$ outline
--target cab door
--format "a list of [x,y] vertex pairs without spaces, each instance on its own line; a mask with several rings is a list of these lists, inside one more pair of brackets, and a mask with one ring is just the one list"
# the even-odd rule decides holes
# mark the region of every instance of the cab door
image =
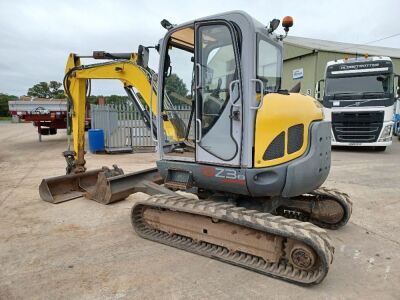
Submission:
[[195,24],[195,69],[196,85],[195,89],[196,99],[196,161],[203,163],[208,163],[235,166],[240,166],[242,127],[242,104],[241,81],[238,38],[235,28],[231,23],[223,21],[216,22],[200,22]]

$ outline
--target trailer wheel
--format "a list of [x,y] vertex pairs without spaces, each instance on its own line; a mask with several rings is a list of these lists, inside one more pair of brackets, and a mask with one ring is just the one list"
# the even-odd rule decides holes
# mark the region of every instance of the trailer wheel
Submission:
[[41,128],[38,130],[40,135],[49,135],[50,133],[50,128]]

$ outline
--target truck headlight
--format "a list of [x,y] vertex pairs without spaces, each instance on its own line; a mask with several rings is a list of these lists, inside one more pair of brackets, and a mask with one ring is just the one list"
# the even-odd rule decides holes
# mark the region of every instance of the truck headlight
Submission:
[[378,141],[379,142],[384,142],[389,141],[391,140],[391,136],[392,126],[391,124],[385,126],[383,131],[382,132],[381,136]]

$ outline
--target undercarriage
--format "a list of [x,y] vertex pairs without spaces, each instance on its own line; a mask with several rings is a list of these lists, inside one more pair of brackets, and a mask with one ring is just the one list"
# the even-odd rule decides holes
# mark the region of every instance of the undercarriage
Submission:
[[[320,228],[337,229],[345,225],[351,216],[352,208],[348,195],[322,187],[306,194],[290,198],[277,197],[255,198],[248,196],[210,191],[192,186],[187,192],[193,193],[178,194],[177,187],[167,188],[155,168],[124,175],[116,165],[113,170],[106,168],[98,170],[89,176],[83,177],[76,176],[73,186],[65,185],[65,178],[42,181],[40,190],[42,199],[54,203],[65,201],[68,194],[78,186],[82,192],[75,191],[71,197],[79,197],[83,195],[98,202],[108,204],[122,199],[136,192],[144,192],[150,196],[147,200],[136,203],[132,210],[131,218],[133,226],[137,233],[144,238],[255,271],[262,274],[303,285],[320,283],[326,275],[333,258],[334,248],[324,229]],[[115,176],[115,172],[122,175]]]
[[322,281],[326,275],[333,258],[334,247],[324,230],[308,223],[273,215],[255,210],[250,210],[227,203],[190,199],[180,196],[160,194],[139,202],[132,208],[131,218],[134,229],[141,237],[194,253],[212,258],[266,275],[302,285],[309,285],[316,284]]
[[321,187],[313,191],[299,196],[288,198],[278,197],[274,197],[267,199],[251,199],[245,198],[234,201],[235,205],[242,206],[250,209],[254,209],[291,219],[296,219],[300,221],[312,223],[320,227],[328,229],[338,229],[347,224],[352,212],[352,203],[348,195],[333,189],[329,189],[325,187]]

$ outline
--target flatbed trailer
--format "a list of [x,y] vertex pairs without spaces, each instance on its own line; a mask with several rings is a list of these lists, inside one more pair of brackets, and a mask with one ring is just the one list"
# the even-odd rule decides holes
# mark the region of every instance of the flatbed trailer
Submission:
[[[42,141],[42,135],[56,135],[58,129],[67,129],[67,101],[64,99],[45,99],[35,98],[37,99],[25,100],[17,100],[8,102],[10,114],[13,116],[18,116],[19,119],[28,122],[32,122],[35,127],[37,127],[39,141]],[[90,128],[89,108],[86,114],[85,128]]]

